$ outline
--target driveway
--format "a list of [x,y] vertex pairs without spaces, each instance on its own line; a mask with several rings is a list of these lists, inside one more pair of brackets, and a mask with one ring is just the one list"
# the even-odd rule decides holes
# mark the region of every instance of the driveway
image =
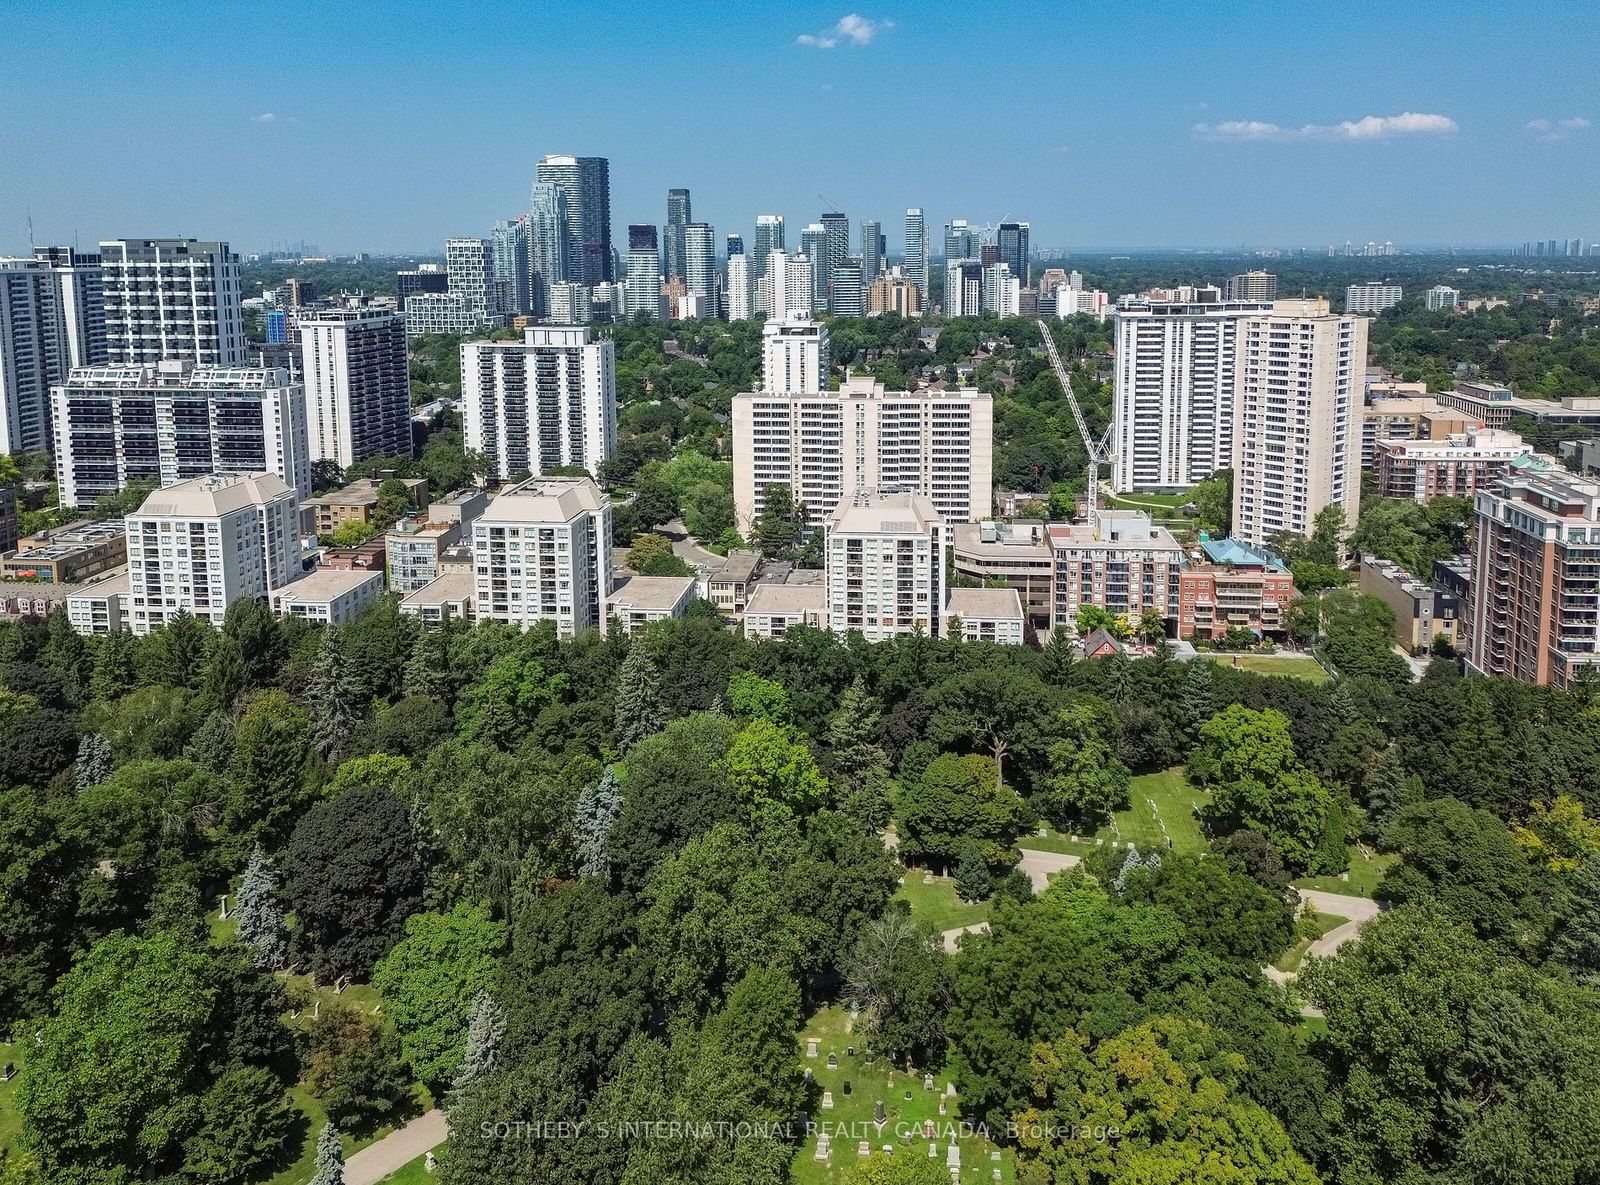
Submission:
[[444,1143],[449,1134],[445,1113],[435,1108],[387,1136],[353,1154],[346,1162],[343,1175],[344,1185],[373,1185],[430,1150]]
[[984,921],[942,932],[943,945],[947,953],[956,954],[958,947],[958,940],[963,934],[972,933],[989,933],[990,926],[988,922]]
[[1380,903],[1369,898],[1312,890],[1300,890],[1300,897],[1320,913],[1345,917],[1351,920],[1313,942],[1306,952],[1308,956],[1331,957],[1345,944],[1357,937],[1362,926],[1383,911]]
[[693,567],[700,571],[702,575],[721,566],[724,562],[723,558],[701,547],[695,539],[689,535],[683,522],[679,519],[674,519],[663,525],[660,530],[670,541],[674,553]]
[[1079,856],[1021,847],[1018,867],[1029,875],[1035,893],[1043,892],[1047,886],[1049,877],[1079,864]]

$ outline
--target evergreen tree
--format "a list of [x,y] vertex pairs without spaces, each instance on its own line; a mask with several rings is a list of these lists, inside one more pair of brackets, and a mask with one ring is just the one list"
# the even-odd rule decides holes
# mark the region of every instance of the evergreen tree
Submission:
[[417,639],[403,677],[404,690],[408,696],[428,696],[448,704],[453,700],[455,688],[450,661],[450,631],[445,627],[423,630]]
[[1329,700],[1330,714],[1342,725],[1352,724],[1360,718],[1360,712],[1348,681],[1341,679],[1334,688]]
[[90,786],[98,785],[108,779],[114,771],[114,761],[111,743],[100,733],[88,733],[82,738],[79,747],[75,771],[75,786],[80,791]]
[[887,756],[881,744],[882,720],[878,702],[866,691],[863,679],[859,675],[841,697],[839,709],[828,721],[827,741],[832,750],[836,769],[852,787],[860,784],[871,771],[883,769],[887,764]]
[[622,664],[614,710],[615,730],[619,747],[625,751],[644,738],[660,730],[666,722],[661,693],[659,669],[643,640],[635,640]]
[[227,768],[233,754],[233,726],[227,714],[221,710],[213,710],[195,731],[184,750],[184,757],[213,772],[220,772]]
[[1125,890],[1129,875],[1145,865],[1135,844],[1130,844],[1127,853],[1112,885],[1119,894]]
[[506,1027],[506,1014],[486,991],[476,996],[469,1025],[465,1051],[452,1083],[455,1092],[462,1092],[497,1069],[499,1058],[499,1046]]
[[605,878],[609,871],[608,843],[611,831],[621,810],[622,802],[621,788],[613,767],[607,767],[598,783],[586,786],[580,795],[575,811],[574,828],[580,875]]
[[968,903],[986,899],[993,891],[993,883],[989,868],[978,846],[974,844],[965,848],[955,868],[954,884],[957,894]]
[[275,970],[283,966],[287,951],[284,911],[277,896],[278,880],[275,868],[258,844],[253,850],[240,885],[235,915],[238,936],[251,950],[252,963],[260,970]]
[[1557,923],[1553,930],[1552,955],[1569,969],[1578,981],[1588,987],[1600,987],[1600,854],[1591,854],[1563,884],[1557,899]]
[[1043,648],[1045,663],[1043,677],[1053,686],[1065,686],[1071,670],[1077,660],[1076,649],[1071,630],[1064,625],[1053,630]]
[[89,691],[93,698],[108,701],[118,698],[135,688],[139,681],[137,642],[133,635],[125,630],[114,630],[101,640],[95,660]]
[[72,628],[64,609],[51,612],[46,622],[46,641],[41,655],[44,665],[60,676],[67,701],[73,705],[81,705],[87,697],[92,673],[92,665],[82,637]]
[[326,758],[348,739],[359,716],[359,691],[348,667],[337,630],[329,629],[323,635],[307,693],[307,703],[311,724],[311,741],[318,751]]
[[207,663],[207,652],[211,634],[210,627],[202,624],[185,610],[180,610],[151,635],[149,655],[150,681],[163,683],[175,687],[198,687]]
[[324,1124],[318,1136],[314,1175],[309,1185],[344,1185],[344,1158],[338,1132],[332,1122]]
[[247,686],[245,661],[239,643],[233,639],[219,636],[214,641],[202,668],[201,687],[203,697],[216,710],[229,711]]
[[1181,708],[1183,723],[1191,739],[1197,738],[1201,727],[1216,712],[1216,702],[1213,678],[1213,664],[1208,660],[1196,658],[1188,662],[1183,681]]
[[1396,751],[1390,750],[1369,768],[1363,783],[1366,800],[1366,812],[1364,834],[1373,839],[1380,837],[1390,822],[1406,807],[1423,801],[1427,794],[1421,780],[1414,774],[1408,774],[1403,761]]

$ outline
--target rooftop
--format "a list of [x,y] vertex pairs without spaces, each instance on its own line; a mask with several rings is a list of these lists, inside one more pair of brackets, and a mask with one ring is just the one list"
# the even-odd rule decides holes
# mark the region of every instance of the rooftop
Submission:
[[722,566],[709,574],[708,579],[712,583],[725,582],[741,583],[748,582],[759,564],[759,556],[754,552],[734,550],[729,552]]
[[1024,615],[1018,591],[1012,588],[952,588],[949,592],[947,612],[964,620],[990,620],[1023,622]]
[[365,569],[339,570],[319,567],[308,574],[275,591],[274,598],[278,603],[326,603],[374,581],[383,582],[382,571]]
[[203,366],[186,359],[146,363],[134,363],[72,368],[68,384],[76,389],[123,389],[172,388],[222,390],[265,390],[299,385],[297,380],[292,380],[288,370],[276,367]]
[[907,491],[891,491],[861,490],[843,499],[830,516],[828,526],[829,532],[845,534],[889,534],[924,535],[932,525],[942,521],[930,500],[924,496]]
[[475,596],[476,580],[474,572],[469,568],[448,569],[427,584],[403,598],[401,604],[410,607],[436,606],[446,603],[469,601]]
[[589,477],[541,477],[530,479],[493,497],[479,522],[537,523],[568,522],[582,514],[600,511],[609,505],[609,499]]
[[1201,539],[1200,546],[1210,563],[1222,565],[1265,568],[1281,571],[1288,570],[1279,556],[1265,548],[1257,548],[1235,538],[1230,537],[1217,540]]
[[1168,529],[1154,525],[1148,513],[1136,510],[1098,509],[1089,521],[1078,523],[1051,523],[1046,526],[1047,537],[1054,548],[1079,548],[1182,551],[1181,546]]
[[263,506],[275,499],[295,496],[282,479],[271,473],[243,474],[217,473],[177,483],[152,492],[132,517],[153,517],[164,516],[202,518],[219,516],[249,507]]
[[661,577],[633,576],[612,591],[606,600],[607,607],[641,611],[657,610],[668,611],[676,607],[688,592],[692,591],[695,581],[694,577]]
[[755,587],[746,603],[745,614],[747,619],[753,616],[778,615],[822,614],[826,605],[826,589],[819,581],[800,584],[785,584],[763,583]]

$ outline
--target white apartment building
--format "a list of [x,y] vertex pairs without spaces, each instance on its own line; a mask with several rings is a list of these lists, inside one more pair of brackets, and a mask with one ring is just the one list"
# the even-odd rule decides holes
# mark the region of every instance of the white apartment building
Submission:
[[831,364],[827,327],[798,312],[791,312],[787,317],[767,320],[763,329],[762,391],[775,393],[814,393],[826,390]]
[[649,577],[634,575],[623,581],[606,598],[604,628],[608,634],[614,630],[626,635],[630,635],[658,621],[681,618],[695,597],[697,579],[691,576],[677,577]]
[[1401,286],[1378,282],[1349,285],[1346,289],[1345,311],[1349,313],[1377,313],[1396,305],[1402,300],[1403,290]]
[[734,397],[732,410],[735,508],[740,530],[747,533],[761,510],[765,489],[783,485],[807,508],[812,526],[821,526],[833,507],[857,489],[908,490],[927,497],[946,522],[970,522],[987,516],[992,492],[993,398],[972,388],[891,392],[869,377],[846,378],[838,390],[813,394],[747,393]]
[[[569,638],[588,628],[601,628],[611,569],[611,503],[590,478],[532,478],[496,496],[472,526],[476,618],[504,621],[527,627],[544,620],[554,621],[560,637]],[[425,601],[426,588],[414,596]]]
[[65,381],[73,366],[103,364],[106,354],[104,312],[99,257],[63,247],[37,248],[32,259],[0,259],[0,454],[48,450],[52,445],[49,419],[51,386]]
[[629,319],[642,312],[656,320],[664,320],[665,302],[663,297],[661,257],[656,226],[650,225],[630,225],[628,229],[629,241],[625,287],[625,313]]
[[523,471],[537,475],[554,466],[582,466],[597,476],[600,464],[611,456],[615,448],[617,408],[613,343],[609,338],[596,340],[587,326],[537,326],[526,329],[523,341],[470,341],[462,343],[462,393],[465,447],[482,452],[493,464],[493,475],[503,478]]
[[985,269],[979,261],[971,259],[956,259],[947,263],[944,302],[946,315],[952,317],[979,317],[983,310],[984,280]]
[[246,359],[239,260],[226,243],[178,239],[125,239],[101,241],[100,250],[108,363],[148,363],[185,358],[207,366],[241,366]]
[[950,544],[947,527],[930,500],[915,493],[860,490],[841,501],[827,519],[824,546],[827,628],[840,635],[855,629],[871,643],[914,632],[940,637],[944,618],[944,581]]
[[946,606],[946,624],[953,637],[957,631],[962,640],[970,642],[993,642],[1006,645],[1023,645],[1026,635],[1026,621],[1019,593],[1014,588],[950,588]]
[[455,292],[417,292],[407,296],[404,312],[406,334],[413,337],[428,334],[444,334],[463,335],[494,327],[502,323],[502,318],[471,306],[462,294]]
[[1053,559],[1051,628],[1074,628],[1080,608],[1093,606],[1136,619],[1147,609],[1155,609],[1165,620],[1176,621],[1179,611],[1180,573],[1186,561],[1183,547],[1167,529],[1153,525],[1150,516],[1142,511],[1100,509],[1084,523],[1051,523],[1045,529],[1045,538]]
[[1348,528],[1353,528],[1359,515],[1362,408],[1367,336],[1367,320],[1355,314],[1329,315],[1324,300],[1279,301],[1270,315],[1244,319],[1238,329],[1237,394],[1234,411],[1233,536],[1259,546],[1281,529],[1309,536],[1318,511],[1334,503],[1343,507]]
[[461,297],[465,308],[470,311],[484,313],[500,313],[495,296],[493,248],[488,240],[469,237],[457,237],[446,239],[446,268],[448,275],[448,292]]
[[809,317],[814,309],[814,275],[812,261],[802,253],[789,254],[779,249],[770,253],[767,259],[766,269],[759,282],[759,311],[774,319],[784,319],[796,311]]
[[66,598],[66,608],[69,624],[75,632],[81,635],[105,636],[127,628],[126,615],[129,599],[129,577],[125,569],[81,585],[76,585]]
[[1065,283],[1059,283],[1050,291],[1042,306],[1046,310],[1052,308],[1059,319],[1064,319],[1077,314],[1087,314],[1103,322],[1108,314],[1108,295],[1102,290],[1088,290]]
[[409,377],[404,320],[398,314],[365,310],[334,310],[304,314],[299,323],[311,461],[331,460],[344,469],[371,456],[408,455],[412,452]]
[[183,611],[219,627],[229,604],[243,598],[265,599],[299,575],[298,500],[295,491],[274,474],[213,473],[154,491],[136,513],[126,517],[129,592],[125,612],[129,630],[141,637]]
[[982,298],[983,310],[1002,317],[1017,316],[1020,308],[1021,281],[1006,263],[995,263],[982,268]]
[[304,387],[281,368],[200,366],[186,360],[76,368],[66,383],[52,389],[56,468],[63,506],[88,506],[98,497],[124,489],[132,481],[153,481],[165,486],[215,472],[266,472],[275,474],[302,498],[311,496],[310,462]]
[[359,569],[347,570],[319,568],[272,592],[271,601],[274,614],[280,618],[294,617],[325,625],[338,626],[355,619],[368,606],[381,598],[384,592],[384,573],[378,570]]
[[1117,492],[1184,490],[1233,463],[1233,428],[1238,334],[1245,319],[1272,311],[1268,302],[1223,302],[1217,289],[1180,289],[1150,297],[1123,297],[1115,307],[1114,458],[1111,479]]
[[726,288],[727,316],[730,321],[748,320],[755,315],[751,270],[752,256],[738,254],[728,257],[726,272]]
[[1443,284],[1428,289],[1424,294],[1425,308],[1430,311],[1438,311],[1453,310],[1460,302],[1460,291]]

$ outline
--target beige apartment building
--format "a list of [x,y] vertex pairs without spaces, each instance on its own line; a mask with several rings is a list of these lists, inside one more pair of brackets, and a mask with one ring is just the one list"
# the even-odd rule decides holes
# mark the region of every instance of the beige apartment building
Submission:
[[1074,627],[1080,607],[1094,606],[1137,619],[1146,609],[1154,609],[1165,619],[1175,622],[1178,616],[1179,576],[1185,562],[1185,552],[1170,531],[1153,525],[1150,516],[1141,511],[1100,509],[1085,523],[1051,523],[1045,529],[1054,564],[1052,627]]
[[858,630],[869,642],[915,632],[941,637],[944,608],[944,578],[949,545],[947,529],[930,499],[917,493],[862,491],[840,503],[828,520],[824,545],[827,627],[837,634]]
[[1376,464],[1378,443],[1382,441],[1442,439],[1449,435],[1470,431],[1479,426],[1477,420],[1459,410],[1446,407],[1430,396],[1416,396],[1372,398],[1373,388],[1369,384],[1369,402],[1362,408],[1362,430],[1361,463],[1363,469],[1373,469]]
[[1532,460],[1535,454],[1521,436],[1508,431],[1480,428],[1467,432],[1449,435],[1441,439],[1378,441],[1376,455],[1378,488],[1384,498],[1410,499],[1422,504],[1437,496],[1469,497],[1520,462]]
[[841,501],[859,489],[908,490],[928,499],[945,522],[972,522],[987,512],[992,488],[993,397],[970,388],[893,393],[869,377],[847,378],[839,390],[805,394],[747,393],[734,397],[732,410],[735,507],[740,531],[747,533],[762,507],[765,489],[778,485],[789,489],[807,508],[811,525],[821,527]]
[[1309,536],[1318,512],[1329,505],[1342,505],[1347,525],[1354,526],[1360,510],[1361,415],[1368,326],[1365,317],[1329,314],[1323,300],[1277,301],[1269,314],[1242,319],[1238,331],[1237,389],[1234,405],[1234,535],[1248,542],[1262,545],[1282,529]]
[[1529,683],[1569,687],[1582,667],[1600,662],[1600,483],[1559,471],[1508,473],[1490,488],[1476,493],[1476,527],[1467,609],[1467,666],[1476,673],[1511,677]]

